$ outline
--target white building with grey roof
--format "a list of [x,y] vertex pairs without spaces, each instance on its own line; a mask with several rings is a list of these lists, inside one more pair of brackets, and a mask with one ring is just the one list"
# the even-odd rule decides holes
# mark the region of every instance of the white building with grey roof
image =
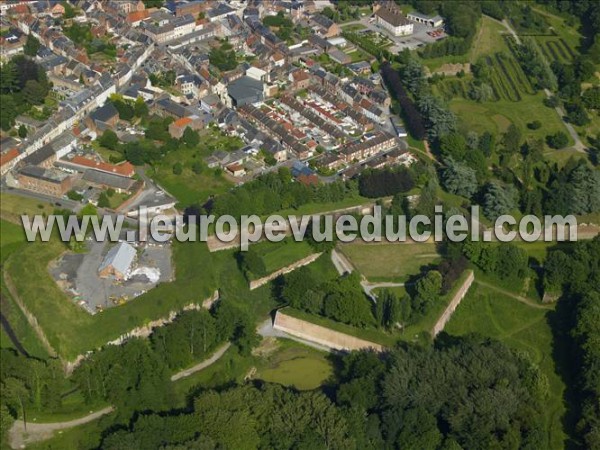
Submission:
[[135,248],[126,242],[121,242],[109,250],[101,264],[98,270],[100,278],[107,278],[112,277],[118,280],[123,280],[127,279],[130,273],[132,265],[136,257],[137,253]]

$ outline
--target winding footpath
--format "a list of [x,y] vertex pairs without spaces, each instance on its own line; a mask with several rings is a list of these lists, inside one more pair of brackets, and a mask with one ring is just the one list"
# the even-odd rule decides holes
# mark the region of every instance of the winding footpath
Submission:
[[29,422],[25,428],[23,421],[19,420],[15,421],[9,432],[9,440],[11,448],[16,449],[24,448],[28,444],[51,438],[54,432],[70,428],[88,423],[112,412],[114,408],[110,406],[80,418],[68,421],[51,423],[37,423]]
[[230,348],[231,344],[229,341],[216,350],[214,354],[209,358],[187,369],[185,369],[171,376],[171,381],[173,382],[191,375],[208,367],[213,364],[221,358],[226,351]]
[[522,296],[501,288],[493,284],[477,279],[476,278],[475,283],[486,287],[502,294],[510,297],[533,308],[540,309],[550,310],[554,309],[554,305],[547,305],[538,303],[531,299]]

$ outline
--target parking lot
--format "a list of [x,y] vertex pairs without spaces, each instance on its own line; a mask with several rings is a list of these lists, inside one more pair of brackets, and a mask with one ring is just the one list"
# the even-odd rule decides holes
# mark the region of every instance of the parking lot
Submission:
[[[137,247],[138,253],[137,259],[132,267],[133,273],[126,281],[118,281],[108,278],[101,278],[98,273],[98,269],[104,257],[111,247],[116,244],[104,242],[86,241],[87,253],[76,253],[68,252],[50,265],[50,273],[64,292],[87,311],[92,314],[107,308],[116,306],[132,299],[151,289],[161,282],[171,281],[173,277],[173,269],[171,259],[171,246],[167,243],[163,245],[147,245]],[[148,277],[156,276],[158,280],[152,280]],[[151,275],[144,275],[145,271]]]
[[[447,36],[443,31],[443,28],[433,28],[423,24],[413,22],[413,33],[408,36],[394,36],[386,30],[373,22],[370,22],[368,16],[358,21],[345,24],[345,26],[350,25],[354,23],[362,25],[367,29],[381,34],[390,39],[394,44],[387,49],[393,53],[397,53],[405,49],[414,50],[437,41]],[[442,30],[439,34],[434,32]],[[429,33],[433,34],[437,36],[430,35]]]

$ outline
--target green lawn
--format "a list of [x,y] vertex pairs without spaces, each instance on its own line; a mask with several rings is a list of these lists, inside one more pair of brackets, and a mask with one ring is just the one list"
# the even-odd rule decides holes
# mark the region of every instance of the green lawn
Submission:
[[352,61],[351,60],[352,63],[360,61],[370,61],[373,57],[366,52],[361,49],[357,47],[354,51],[347,51],[346,54],[351,57]]
[[[227,136],[215,129],[205,129],[200,134],[200,143],[197,148],[182,147],[169,153],[147,173],[180,202],[183,207],[198,203],[204,204],[210,196],[225,192],[234,185],[219,172],[207,168],[203,161],[205,157],[209,156],[216,150],[232,151],[243,147],[243,142],[240,138]],[[183,164],[183,171],[180,175],[173,174],[173,166],[177,163]],[[202,163],[203,169],[201,173],[197,174],[192,171],[193,164],[197,162]]]
[[[11,296],[6,287],[3,276],[0,279],[1,305],[2,313],[10,325],[22,346],[30,355],[35,357],[44,358],[48,356],[47,352],[22,312]],[[0,263],[4,263],[9,256],[14,253],[19,251],[25,244],[23,232],[20,226],[0,219]],[[0,335],[0,348],[14,348],[13,343],[3,329]]]
[[[503,100],[479,103],[463,98],[454,98],[449,102],[450,108],[469,129],[480,133],[488,131],[498,135],[506,131],[511,122],[521,129],[524,138],[544,139],[548,135],[561,131],[566,132],[566,128],[554,110],[543,105],[544,94],[540,92],[535,95],[524,95],[521,101],[517,102]],[[527,124],[535,119],[542,123],[542,127],[537,130],[531,130],[527,128]],[[569,135],[569,146],[574,143]]]
[[130,196],[129,194],[123,193],[114,193],[112,196],[108,197],[109,203],[109,208],[114,209],[116,209],[124,203]]
[[453,335],[462,335],[470,333],[477,333],[497,339],[518,350],[526,352],[534,363],[538,365],[549,381],[549,395],[545,406],[546,420],[546,428],[552,448],[563,448],[566,437],[562,427],[562,417],[565,412],[562,396],[565,388],[563,381],[556,373],[555,363],[552,357],[553,349],[553,337],[548,321],[547,310],[535,309],[497,292],[475,284],[456,311],[446,327],[445,331]]
[[255,244],[252,248],[261,256],[265,265],[267,273],[271,273],[289,265],[313,253],[313,248],[305,241],[297,242],[289,238],[277,243],[266,241]]
[[347,31],[351,32],[360,31],[365,29],[367,28],[363,25],[359,23],[354,23],[356,24],[352,24],[344,25],[341,27],[343,31]]
[[0,217],[6,221],[21,224],[21,215],[50,214],[54,211],[54,206],[47,202],[4,192],[0,193]]
[[469,52],[463,55],[451,55],[426,59],[421,57],[421,62],[432,71],[435,71],[445,64],[468,63],[475,63],[479,57],[501,51],[507,51],[508,49],[501,35],[506,32],[505,28],[501,24],[486,16],[483,16],[478,26],[473,43]]
[[368,244],[357,242],[337,246],[363,276],[372,282],[379,281],[392,281],[403,282],[407,280],[409,276],[418,274],[423,266],[439,261],[439,256],[436,249],[436,244],[432,243],[372,243]]
[[331,375],[333,371],[331,362],[327,358],[328,354],[289,340],[282,339],[277,341],[280,346],[273,354],[268,356],[259,364],[256,378],[269,382],[281,384],[285,386],[292,386],[300,390],[310,390],[315,389],[322,385]]
[[36,317],[52,346],[61,356],[71,359],[81,353],[98,347],[127,331],[178,310],[191,302],[200,302],[218,288],[224,298],[237,304],[252,314],[257,320],[267,314],[274,305],[268,285],[250,292],[245,279],[238,269],[234,251],[210,253],[204,243],[173,243],[176,280],[170,283],[163,283],[141,296],[119,307],[111,308],[92,316],[68,299],[55,283],[46,269],[49,262],[65,250],[63,244],[53,239],[50,243],[33,243],[24,247],[17,257],[9,257],[5,267],[21,299]]
[[565,19],[550,12],[541,5],[535,5],[532,9],[544,16],[544,18],[552,28],[557,35],[561,38],[577,53],[581,44],[581,40],[583,37],[577,30],[577,26],[567,24]]
[[349,197],[337,202],[319,203],[308,203],[303,205],[296,209],[288,209],[277,212],[277,214],[282,215],[284,218],[289,215],[294,215],[296,216],[322,213],[344,209],[362,205],[370,205],[374,204],[374,200],[359,196],[352,196],[354,197]]
[[[162,162],[147,173],[163,188],[177,199],[182,206],[188,206],[194,204],[203,204],[208,200],[211,195],[215,195],[224,193],[234,185],[229,181],[219,172],[205,167],[202,173],[196,174],[192,171],[191,166],[195,160],[201,160],[199,156],[194,157],[189,150],[177,150],[167,155]],[[173,165],[178,162],[184,165],[183,171],[180,175],[173,174]]]

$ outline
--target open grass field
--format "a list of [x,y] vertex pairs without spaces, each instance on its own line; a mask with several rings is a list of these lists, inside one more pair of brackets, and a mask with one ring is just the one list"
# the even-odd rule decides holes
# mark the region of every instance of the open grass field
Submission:
[[497,339],[517,350],[526,352],[547,378],[549,383],[549,393],[545,409],[546,417],[546,428],[552,448],[556,449],[563,448],[566,437],[562,426],[562,417],[565,412],[562,395],[565,388],[563,381],[556,372],[555,363],[552,356],[553,350],[553,338],[551,329],[548,323],[548,317],[550,313],[546,310],[533,308],[518,301],[478,285],[474,285],[457,309],[445,330],[452,335],[460,335],[475,333]]
[[333,371],[331,362],[327,358],[328,354],[289,340],[282,339],[277,341],[279,348],[272,354],[265,357],[259,363],[257,372],[255,377],[265,381],[294,387],[299,390],[310,390],[318,388],[330,377]]
[[116,209],[124,203],[130,196],[129,194],[121,193],[114,193],[112,196],[108,197],[109,203],[109,208],[114,209]]
[[0,194],[0,218],[6,221],[21,224],[21,215],[50,214],[54,211],[54,206],[49,203],[43,201],[4,192]]
[[219,288],[224,299],[234,302],[258,318],[266,314],[274,305],[268,286],[249,292],[245,278],[238,269],[234,251],[210,253],[204,243],[174,243],[174,260],[177,278],[171,283],[164,283],[125,305],[109,309],[92,316],[68,299],[58,287],[47,271],[48,263],[66,249],[61,243],[53,239],[50,243],[34,243],[24,247],[18,258],[8,257],[5,268],[20,298],[35,316],[53,348],[62,356],[69,360],[81,353],[96,348],[130,330],[178,310],[189,303],[200,302]]
[[[243,147],[243,142],[239,138],[226,136],[219,131],[210,129],[200,132],[200,143],[197,148],[182,147],[175,151],[171,152],[156,165],[148,173],[154,180],[178,200],[183,207],[193,204],[204,204],[211,195],[223,193],[234,185],[219,172],[206,167],[203,162],[203,158],[209,156],[216,150],[232,151]],[[203,165],[203,171],[199,174],[192,172],[192,165],[200,161]],[[183,164],[183,171],[180,175],[173,174],[173,166],[177,163]]]
[[[0,280],[0,306],[2,314],[9,324],[20,343],[28,354],[35,357],[43,358],[48,356],[47,352],[43,346],[21,310],[10,295],[2,277]],[[19,251],[25,245],[26,245],[21,227],[12,223],[0,220],[0,264],[3,264],[6,259],[12,254]],[[0,348],[16,348],[3,327],[0,336]]]
[[357,269],[364,276],[370,281],[389,281],[404,282],[411,276],[419,273],[421,267],[439,261],[439,256],[434,243],[416,243],[412,244],[398,243],[372,243],[368,244],[356,242],[348,244],[343,244],[338,247],[341,251]]
[[536,36],[535,39],[544,56],[549,63],[556,61],[563,63],[569,63],[577,56],[577,52],[563,39],[558,36]]
[[271,273],[289,265],[313,253],[313,248],[305,241],[298,242],[288,238],[279,243],[275,243],[266,241],[255,244],[252,248],[261,256],[266,267],[267,273]]
[[[217,172],[213,169],[204,168],[203,172],[199,174],[195,174],[192,170],[192,164],[197,160],[201,160],[201,158],[192,154],[186,149],[170,152],[160,164],[147,173],[163,188],[177,199],[182,206],[188,206],[194,204],[204,204],[211,195],[217,195],[225,192],[234,185],[219,172]],[[183,171],[180,175],[173,174],[173,165],[178,162],[183,165]]]
[[484,15],[478,25],[478,29],[469,52],[464,55],[451,55],[435,58],[426,59],[422,58],[420,61],[432,71],[435,71],[445,64],[468,63],[474,63],[482,56],[498,52],[505,51],[506,47],[502,40],[502,36],[507,30],[498,22]]
[[573,24],[568,24],[566,18],[561,17],[550,11],[542,5],[532,5],[532,9],[543,16],[546,21],[551,28],[551,31],[555,33],[558,37],[562,41],[575,52],[578,52],[580,47],[583,36],[578,31],[577,26],[573,26]]
[[[518,102],[502,100],[498,101],[477,103],[463,98],[454,98],[449,103],[450,108],[468,128],[479,133],[487,131],[497,134],[504,133],[512,121],[523,133],[524,138],[543,139],[548,135],[561,131],[566,132],[566,128],[554,110],[543,105],[544,94],[540,92],[535,95],[526,95]],[[543,125],[537,130],[530,130],[526,124],[534,120],[539,120]],[[569,135],[569,146],[574,143]]]

